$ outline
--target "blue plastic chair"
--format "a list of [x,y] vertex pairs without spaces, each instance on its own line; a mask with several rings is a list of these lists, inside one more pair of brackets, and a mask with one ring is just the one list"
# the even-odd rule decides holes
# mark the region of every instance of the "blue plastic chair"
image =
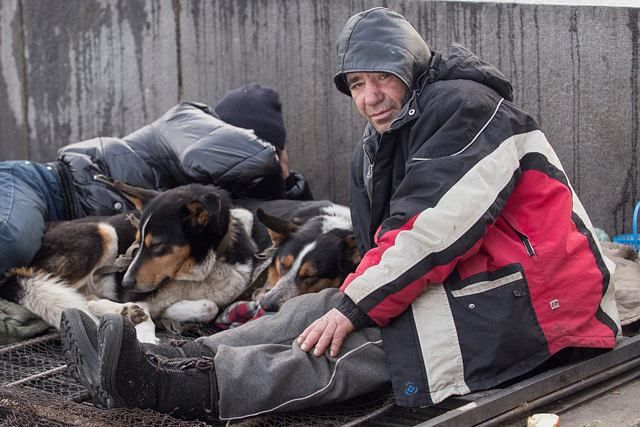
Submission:
[[619,243],[634,247],[635,250],[638,251],[640,240],[638,234],[638,216],[640,209],[640,202],[637,202],[635,206],[633,215],[632,234],[623,234],[614,236],[613,240],[615,243]]

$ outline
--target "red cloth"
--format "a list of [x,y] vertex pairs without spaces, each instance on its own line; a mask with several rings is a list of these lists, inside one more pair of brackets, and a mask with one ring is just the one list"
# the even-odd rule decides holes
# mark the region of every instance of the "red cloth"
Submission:
[[254,319],[261,317],[267,313],[264,309],[262,309],[256,301],[237,301],[229,306],[220,314],[219,314],[215,320],[215,326],[223,330],[234,328]]

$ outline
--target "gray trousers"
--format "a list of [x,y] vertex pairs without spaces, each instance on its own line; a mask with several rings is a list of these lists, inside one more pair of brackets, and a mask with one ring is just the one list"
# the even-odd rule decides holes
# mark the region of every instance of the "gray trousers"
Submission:
[[390,381],[390,373],[382,347],[381,330],[376,327],[363,328],[348,335],[337,357],[330,357],[327,350],[320,358],[302,351],[295,340],[308,325],[331,309],[337,306],[343,296],[337,289],[328,289],[319,293],[300,296],[285,303],[277,314],[256,319],[240,327],[198,339],[216,352],[215,365],[219,397],[219,419],[226,420],[248,417],[275,411],[281,412],[302,409],[348,399],[370,392]]

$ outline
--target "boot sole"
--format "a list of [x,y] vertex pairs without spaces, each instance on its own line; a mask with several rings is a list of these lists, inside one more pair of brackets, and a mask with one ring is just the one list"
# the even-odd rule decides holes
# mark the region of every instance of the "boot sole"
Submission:
[[[128,406],[117,390],[116,383],[116,375],[122,343],[123,329],[123,318],[119,315],[105,315],[99,331],[99,337],[103,336],[102,329],[109,327],[111,330],[107,337],[100,340],[100,367],[99,371],[100,375],[100,382],[104,388],[104,402],[107,408],[118,408]],[[106,367],[112,368],[107,371]]]
[[88,390],[95,405],[96,403],[96,397],[103,392],[100,386],[97,375],[99,366],[98,355],[84,328],[84,324],[80,316],[79,310],[70,309],[62,312],[60,325],[61,341],[63,353],[67,366],[68,373],[77,381]]

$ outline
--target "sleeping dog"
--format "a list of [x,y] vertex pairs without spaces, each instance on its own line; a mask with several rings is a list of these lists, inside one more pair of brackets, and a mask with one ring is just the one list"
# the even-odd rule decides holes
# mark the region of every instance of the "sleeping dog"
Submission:
[[318,201],[299,205],[295,208],[279,206],[278,202],[262,204],[256,211],[258,220],[266,226],[276,251],[268,268],[268,275],[263,293],[258,299],[260,307],[266,311],[277,311],[285,301],[299,295],[315,292],[332,287],[339,287],[347,275],[355,270],[361,258],[355,240],[348,208],[326,201]]
[[[116,182],[110,184],[123,193],[141,210],[139,218],[124,214],[106,218],[94,217],[48,224],[41,247],[30,267],[14,269],[7,273],[0,288],[0,297],[19,303],[41,317],[53,326],[58,327],[62,311],[67,308],[75,307],[98,316],[111,312],[122,312],[138,323],[139,341],[156,342],[155,325],[139,310],[144,308],[153,320],[165,318],[174,321],[208,321],[213,319],[220,308],[232,302],[250,283],[256,254],[266,246],[264,240],[260,246],[251,236],[253,217],[246,209],[233,209],[227,193],[217,187],[193,184],[158,193]],[[118,256],[126,252],[128,247],[132,260],[124,262],[127,272],[118,271]]]

